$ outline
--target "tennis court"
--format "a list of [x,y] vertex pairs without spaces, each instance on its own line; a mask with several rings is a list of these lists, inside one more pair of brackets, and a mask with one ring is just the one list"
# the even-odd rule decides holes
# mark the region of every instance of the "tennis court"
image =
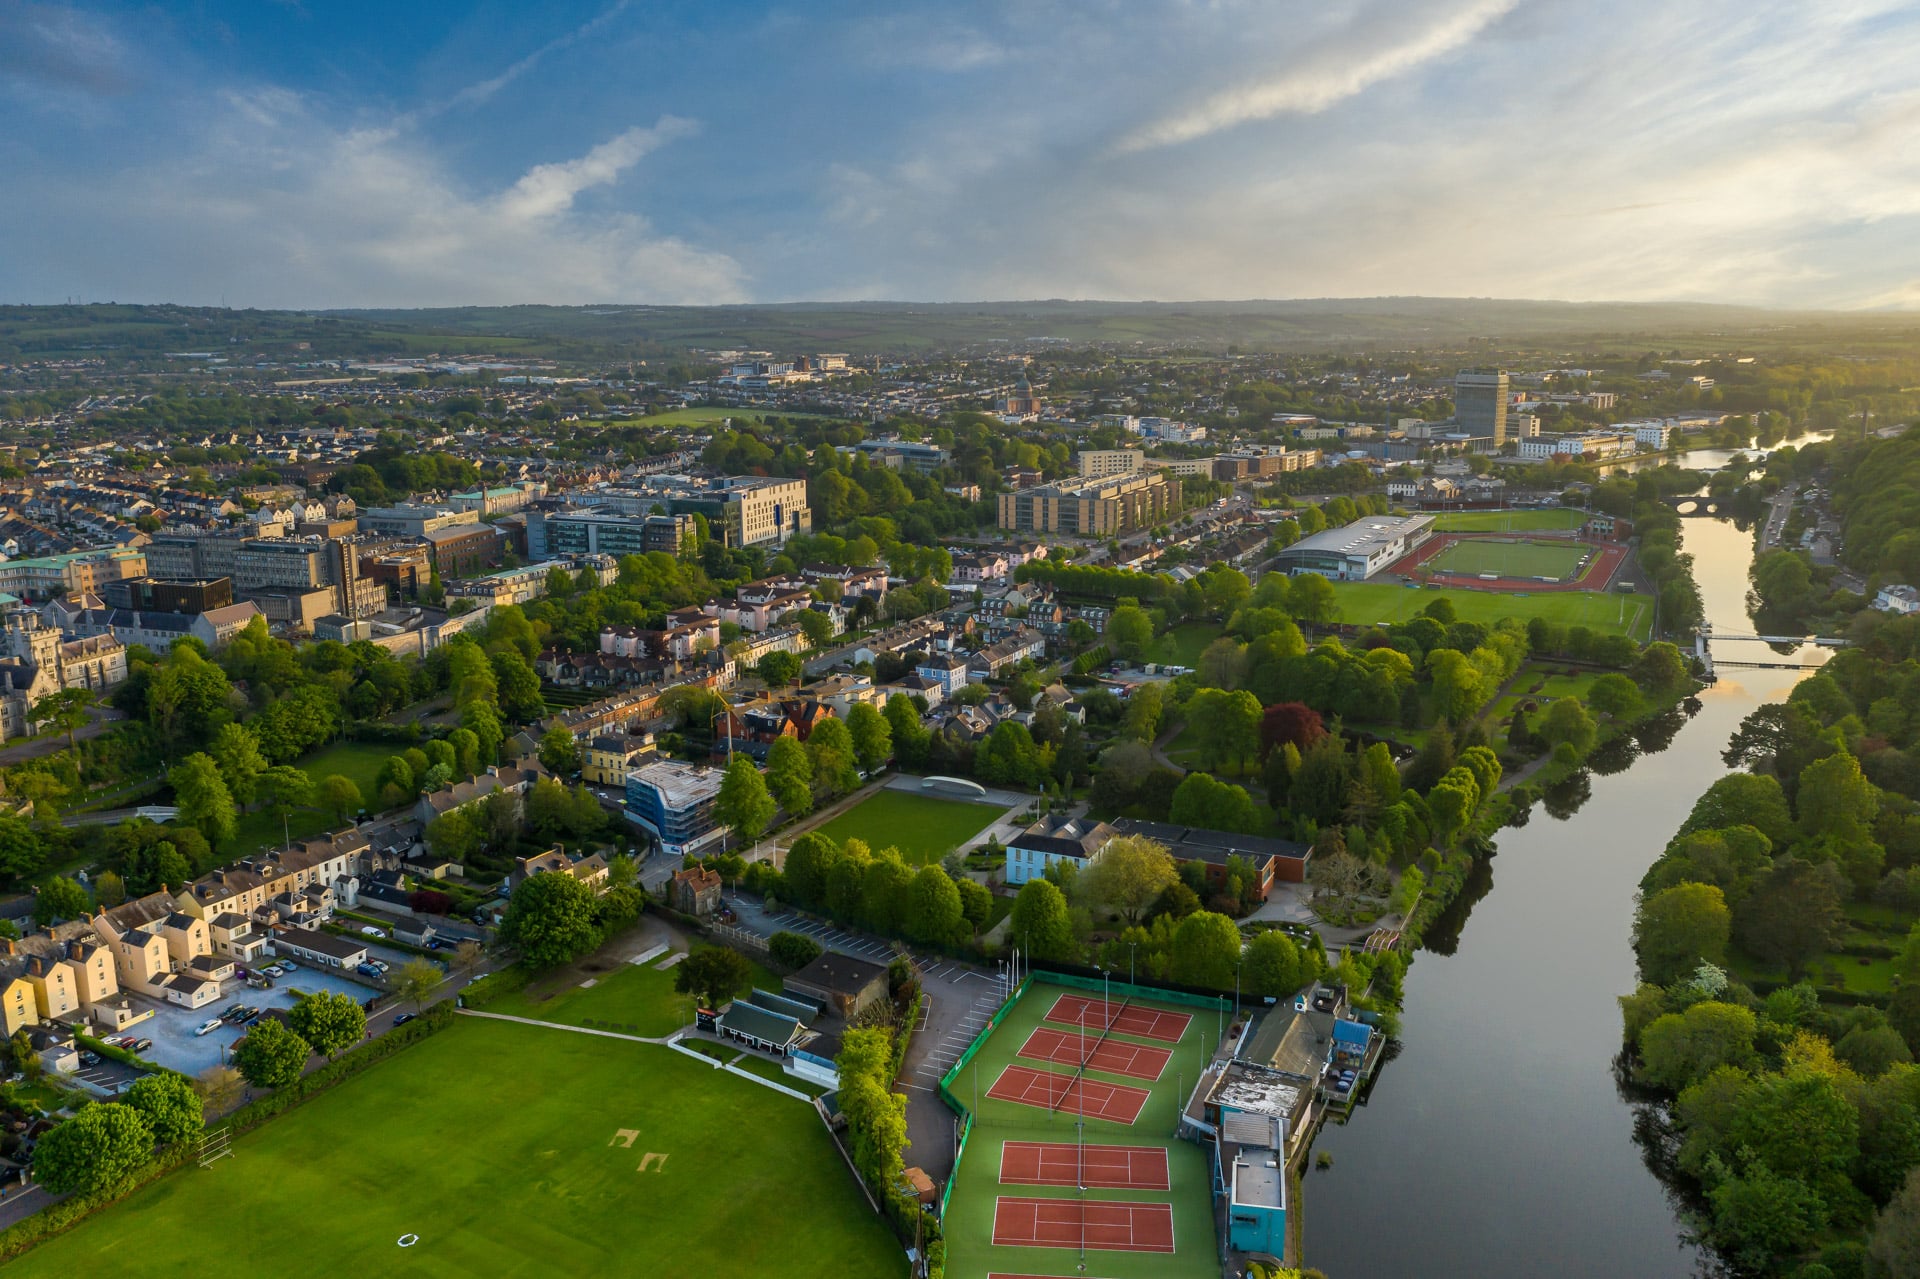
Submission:
[[1069,994],[1060,996],[1046,1014],[1045,1021],[1105,1030],[1176,1044],[1186,1033],[1193,1019],[1188,1014],[1147,1008],[1127,1003],[1110,1003],[1104,1000]]
[[1172,1253],[1174,1249],[1174,1225],[1170,1204],[1087,1200],[1009,1198],[1004,1196],[997,1199],[993,1236],[994,1245],[1016,1247],[1086,1248],[1090,1250]]
[[1006,1185],[1065,1185],[1107,1189],[1166,1190],[1171,1189],[1167,1151],[1163,1146],[1077,1145],[1072,1143],[1008,1140],[1002,1147],[999,1181]]
[[1027,1059],[1067,1065],[1149,1081],[1159,1080],[1172,1056],[1169,1049],[1129,1043],[1101,1037],[1089,1043],[1084,1032],[1066,1032],[1044,1026],[1035,1029],[1015,1055]]
[[1129,1125],[1134,1123],[1150,1095],[1148,1090],[1107,1083],[1089,1078],[1009,1065],[986,1093],[988,1097],[1042,1109],[1115,1121]]

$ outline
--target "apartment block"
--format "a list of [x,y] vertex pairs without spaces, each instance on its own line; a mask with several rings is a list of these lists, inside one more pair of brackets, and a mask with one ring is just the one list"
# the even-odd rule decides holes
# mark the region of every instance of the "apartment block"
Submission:
[[1151,527],[1178,512],[1181,503],[1179,485],[1161,472],[1144,472],[1075,484],[1055,484],[1000,494],[998,501],[999,528],[1034,533],[1060,533],[1083,536],[1118,536]]

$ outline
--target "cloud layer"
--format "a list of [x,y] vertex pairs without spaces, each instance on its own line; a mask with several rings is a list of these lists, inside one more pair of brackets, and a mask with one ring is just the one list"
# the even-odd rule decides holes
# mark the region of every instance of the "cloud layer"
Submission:
[[1032,0],[848,5],[827,16],[598,2],[473,15],[380,36],[266,5],[220,39],[138,18],[0,1],[0,166],[0,301],[85,297],[293,306],[825,298],[1214,297],[1429,294],[1631,299],[1685,298],[1838,307],[1920,306],[1920,97],[1912,85],[1920,16],[1897,0],[1579,4],[1576,0],[1214,0],[1206,5]]

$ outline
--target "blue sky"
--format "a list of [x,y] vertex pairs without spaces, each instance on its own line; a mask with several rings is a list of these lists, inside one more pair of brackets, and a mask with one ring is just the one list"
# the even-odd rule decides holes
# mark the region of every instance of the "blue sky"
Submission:
[[60,5],[0,0],[0,301],[104,300],[311,306],[847,299],[1222,298],[1415,294],[1594,299],[1698,299],[1818,307],[1920,306],[1920,6],[1908,3],[1685,0],[1124,0],[813,4],[232,2]]

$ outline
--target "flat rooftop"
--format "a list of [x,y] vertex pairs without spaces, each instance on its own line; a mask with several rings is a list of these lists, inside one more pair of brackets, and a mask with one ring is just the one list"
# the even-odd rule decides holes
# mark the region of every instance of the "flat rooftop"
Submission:
[[1286,552],[1311,552],[1334,553],[1369,557],[1380,552],[1399,540],[1432,525],[1435,517],[1431,515],[1414,515],[1400,518],[1386,517],[1364,517],[1345,525],[1308,536],[1285,548]]
[[1231,1194],[1233,1204],[1277,1208],[1285,1208],[1285,1177],[1276,1152],[1256,1148],[1244,1150],[1234,1159]]
[[642,782],[656,789],[669,807],[682,808],[718,796],[724,771],[669,759],[656,759],[643,764],[629,772],[628,782]]
[[1228,1110],[1264,1115],[1285,1121],[1291,1117],[1303,1099],[1304,1090],[1299,1082],[1277,1071],[1236,1062],[1231,1064],[1213,1091],[1210,1100]]

